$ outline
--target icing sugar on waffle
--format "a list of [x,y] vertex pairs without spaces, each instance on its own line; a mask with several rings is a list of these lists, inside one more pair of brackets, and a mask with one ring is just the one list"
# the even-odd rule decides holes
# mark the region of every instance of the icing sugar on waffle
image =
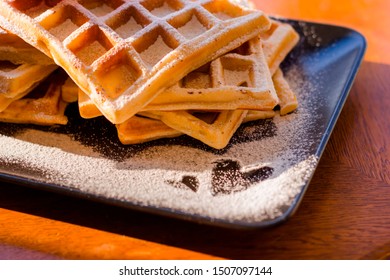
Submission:
[[[113,123],[121,123],[136,113],[161,91],[174,83],[192,70],[237,47],[260,32],[269,28],[270,21],[262,12],[245,9],[226,0],[210,1],[156,1],[146,0],[141,2],[128,0],[107,1],[79,1],[66,0],[49,2],[43,1],[26,1],[0,2],[0,21],[2,25],[51,57],[66,70],[82,90],[87,93],[103,114]],[[208,31],[189,39],[176,30],[195,17]],[[142,29],[128,38],[123,38],[114,30],[127,22],[129,12],[142,25]],[[158,63],[148,57],[145,61],[142,54],[150,48],[160,37],[164,43],[168,52]],[[56,37],[58,26],[69,19],[78,27],[62,41]],[[119,72],[127,77],[119,76],[117,69],[123,67],[127,70]],[[223,19],[219,16],[222,12],[228,16]],[[68,21],[64,30],[70,29]],[[150,68],[151,61],[155,65]]]
[[[203,66],[201,70],[194,70],[173,86],[168,88],[154,98],[148,105],[141,109],[142,111],[155,110],[213,109],[220,110],[243,109],[266,110],[272,106],[272,102],[267,105],[263,102],[272,97],[272,82],[267,79],[267,72],[274,74],[283,60],[299,40],[299,36],[290,25],[274,21],[271,29],[261,34],[261,42],[269,69],[262,69],[262,58],[260,42],[253,39],[239,48],[238,53],[234,52],[223,56],[212,62],[208,69]],[[87,119],[101,115],[100,111],[96,108],[87,95],[81,92],[79,100],[80,114]]]

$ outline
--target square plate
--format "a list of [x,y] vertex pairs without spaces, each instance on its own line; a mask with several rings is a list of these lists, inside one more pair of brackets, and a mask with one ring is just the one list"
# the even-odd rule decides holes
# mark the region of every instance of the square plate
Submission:
[[124,146],[118,141],[115,127],[102,118],[86,120],[79,117],[76,105],[70,106],[67,111],[69,122],[67,126],[47,128],[29,125],[0,124],[0,180],[120,206],[154,213],[223,226],[245,228],[270,226],[284,221],[294,213],[303,197],[352,85],[366,48],[365,38],[355,31],[341,27],[307,22],[288,20],[302,36],[300,42],[282,65],[286,77],[298,96],[299,110],[287,116],[253,122],[242,126],[235,135],[228,147],[222,150],[214,150],[186,136],[182,136],[175,139],[164,139],[138,145]]

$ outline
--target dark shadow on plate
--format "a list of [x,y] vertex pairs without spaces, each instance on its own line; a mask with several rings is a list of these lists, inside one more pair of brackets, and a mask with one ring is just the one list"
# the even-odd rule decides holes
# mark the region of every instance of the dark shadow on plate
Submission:
[[[48,127],[32,125],[0,123],[0,134],[16,138],[18,134],[22,133],[27,129],[32,129],[37,131],[48,132],[67,135],[77,142],[87,147],[91,147],[94,151],[106,158],[120,162],[132,157],[150,147],[163,146],[171,146],[175,145],[195,148],[217,155],[223,155],[235,144],[257,141],[266,137],[272,137],[276,135],[277,128],[271,119],[254,121],[243,125],[239,128],[226,148],[219,150],[212,148],[197,140],[185,135],[175,138],[154,140],[146,143],[130,145],[124,145],[118,140],[116,127],[110,123],[103,117],[99,117],[91,119],[84,119],[80,117],[78,110],[77,104],[70,104],[66,111],[69,121],[67,125],[63,126],[57,126]],[[77,153],[79,152],[75,149],[68,152]],[[247,132],[250,128],[250,134]]]

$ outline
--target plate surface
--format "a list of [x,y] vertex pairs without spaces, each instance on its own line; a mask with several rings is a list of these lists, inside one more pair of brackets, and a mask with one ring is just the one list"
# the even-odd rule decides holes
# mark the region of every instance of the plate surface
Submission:
[[66,112],[70,120],[68,126],[47,128],[28,125],[0,124],[0,180],[116,205],[200,222],[232,227],[266,227],[283,221],[294,213],[305,192],[345,101],[363,57],[366,46],[365,39],[357,32],[341,27],[297,21],[289,21],[301,35],[300,43],[287,58],[282,67],[289,82],[298,95],[299,109],[294,113],[283,117],[253,122],[242,126],[226,149],[216,151],[184,135],[176,139],[159,140],[140,145],[124,146],[118,141],[115,128],[102,118],[86,120],[80,118],[76,106],[70,106]]

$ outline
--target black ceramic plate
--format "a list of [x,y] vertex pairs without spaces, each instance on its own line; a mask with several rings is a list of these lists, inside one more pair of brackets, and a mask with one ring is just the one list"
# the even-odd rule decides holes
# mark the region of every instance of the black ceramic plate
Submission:
[[140,145],[124,146],[118,141],[115,128],[102,118],[86,120],[80,118],[76,106],[70,106],[66,112],[70,120],[68,126],[44,128],[28,125],[0,124],[0,179],[32,187],[154,213],[219,225],[238,227],[264,227],[281,222],[294,213],[306,190],[348,94],[363,56],[366,46],[365,39],[355,31],[340,27],[305,22],[289,21],[302,36],[299,44],[288,57],[282,67],[289,82],[298,95],[299,109],[288,116],[253,122],[241,127],[227,148],[216,151],[186,136],[175,139],[160,140]]

